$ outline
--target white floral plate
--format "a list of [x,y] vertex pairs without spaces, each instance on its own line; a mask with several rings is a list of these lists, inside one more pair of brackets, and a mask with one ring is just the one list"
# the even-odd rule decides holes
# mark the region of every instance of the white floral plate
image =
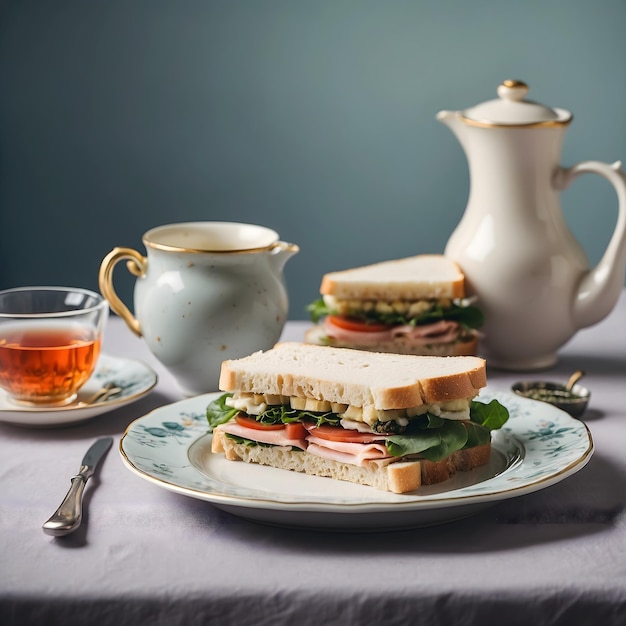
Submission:
[[[0,390],[0,421],[21,426],[40,427],[50,427],[63,426],[84,421],[135,401],[147,394],[157,383],[157,374],[148,366],[140,361],[101,354],[94,373],[79,391],[77,400],[71,404],[61,407],[43,409],[36,407],[19,406],[10,401],[5,391]],[[120,392],[107,399],[85,406],[84,402],[95,394],[108,383],[121,388]]]
[[590,459],[593,449],[591,434],[584,424],[551,405],[505,393],[483,391],[481,401],[496,398],[510,410],[510,419],[502,430],[493,433],[493,455],[488,465],[469,472],[461,472],[445,483],[424,487],[409,494],[393,494],[349,483],[266,467],[224,460],[223,455],[211,454],[211,435],[207,433],[206,406],[218,393],[202,395],[159,408],[131,423],[120,441],[120,451],[125,464],[141,477],[171,491],[207,501],[231,514],[269,524],[318,529],[347,530],[389,530],[437,524],[469,516],[499,501],[545,488],[560,481],[581,469]]

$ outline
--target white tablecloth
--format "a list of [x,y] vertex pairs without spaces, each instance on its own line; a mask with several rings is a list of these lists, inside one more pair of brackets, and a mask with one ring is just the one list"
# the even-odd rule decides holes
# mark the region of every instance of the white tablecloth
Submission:
[[[597,448],[588,466],[564,481],[536,493],[507,500],[471,518],[439,526],[406,531],[350,534],[290,530],[256,524],[222,512],[208,503],[166,491],[134,475],[123,464],[117,448],[128,423],[156,407],[181,398],[168,374],[117,317],[110,320],[105,345],[107,354],[136,357],[151,365],[161,377],[153,393],[133,404],[69,428],[38,430],[0,424],[0,624],[168,625],[173,624],[481,624],[566,624],[626,625],[626,293],[608,319],[579,333],[561,352],[558,365],[540,376],[563,381],[578,367],[588,372],[582,382],[593,392],[586,419]],[[41,524],[57,506],[89,445],[101,435],[113,435],[115,442],[96,477],[87,485],[85,523],[74,535],[56,539],[43,534]],[[489,388],[506,390],[524,375],[489,370]],[[290,322],[283,338],[300,339],[308,323]]]

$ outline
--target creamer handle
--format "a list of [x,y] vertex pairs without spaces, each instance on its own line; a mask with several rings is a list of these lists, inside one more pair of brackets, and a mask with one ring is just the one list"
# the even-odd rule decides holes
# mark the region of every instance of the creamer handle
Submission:
[[622,163],[618,161],[612,164],[595,161],[585,161],[576,164],[570,168],[560,168],[555,175],[554,184],[557,189],[566,189],[575,178],[584,173],[595,173],[607,179],[614,186],[618,200],[618,214],[616,226],[604,254],[596,266],[584,275],[580,283],[573,310],[573,320],[579,329],[596,323],[608,315],[616,303],[623,288],[626,271],[626,173],[621,169]]
[[116,264],[120,261],[126,259],[128,271],[135,276],[140,277],[144,275],[146,271],[147,258],[132,248],[116,247],[104,258],[101,264],[99,272],[99,287],[102,294],[107,300],[110,306],[126,323],[131,330],[138,336],[142,336],[140,325],[138,321],[119,297],[116,292],[113,285],[113,271]]

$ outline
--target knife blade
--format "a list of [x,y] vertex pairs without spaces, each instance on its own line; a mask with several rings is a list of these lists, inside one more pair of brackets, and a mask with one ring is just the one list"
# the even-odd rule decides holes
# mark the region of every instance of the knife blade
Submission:
[[54,536],[63,536],[73,532],[80,526],[82,519],[82,503],[85,486],[89,478],[92,477],[99,463],[104,457],[111,446],[113,441],[112,437],[104,437],[97,440],[89,449],[83,459],[78,473],[71,478],[71,486],[64,499],[57,510],[42,526],[44,533]]

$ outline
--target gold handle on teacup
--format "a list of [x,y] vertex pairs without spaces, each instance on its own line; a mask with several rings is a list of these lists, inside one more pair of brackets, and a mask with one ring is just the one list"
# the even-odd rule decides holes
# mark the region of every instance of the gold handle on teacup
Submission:
[[113,285],[113,270],[117,263],[123,260],[127,260],[127,268],[129,272],[137,277],[143,276],[146,271],[147,258],[132,248],[116,247],[104,258],[101,264],[99,272],[99,287],[102,294],[107,300],[114,312],[118,314],[135,334],[141,337],[142,334],[139,322],[132,314],[128,308],[119,297],[116,292]]

